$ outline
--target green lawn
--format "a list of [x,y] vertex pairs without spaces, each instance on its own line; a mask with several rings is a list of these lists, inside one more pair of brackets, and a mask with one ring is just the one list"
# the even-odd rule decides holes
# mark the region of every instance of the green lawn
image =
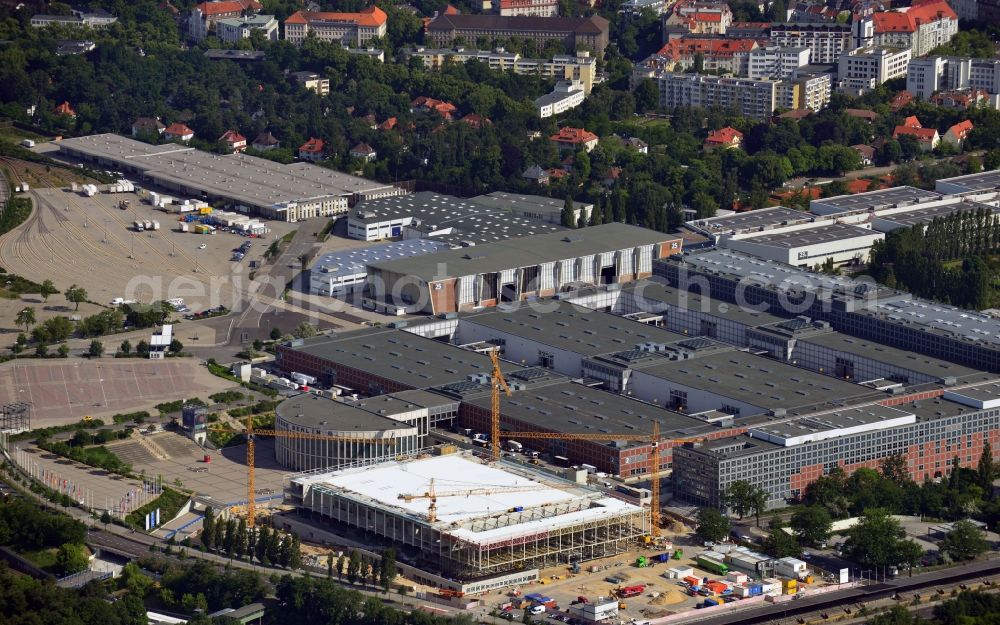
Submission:
[[58,570],[56,563],[58,548],[45,548],[35,551],[19,552],[20,555],[33,563],[40,568],[48,572],[55,574]]
[[144,523],[145,515],[159,507],[161,525],[172,519],[189,499],[187,495],[165,487],[162,494],[157,498],[148,504],[126,516],[126,524],[139,528],[144,528]]
[[0,140],[13,143],[19,143],[24,139],[30,139],[37,142],[42,141],[47,141],[48,138],[38,135],[32,132],[19,129],[15,127],[8,127],[4,128],[0,127]]

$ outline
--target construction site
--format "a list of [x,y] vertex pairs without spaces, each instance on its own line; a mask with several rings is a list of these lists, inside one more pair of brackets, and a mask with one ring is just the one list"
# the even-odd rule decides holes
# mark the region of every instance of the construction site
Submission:
[[343,530],[361,531],[371,539],[392,541],[404,559],[413,559],[419,568],[466,581],[608,557],[633,550],[650,532],[648,511],[602,492],[535,469],[502,461],[489,463],[469,453],[448,453],[445,448],[440,455],[427,455],[381,463],[363,463],[336,471],[305,475],[290,480],[285,501]]

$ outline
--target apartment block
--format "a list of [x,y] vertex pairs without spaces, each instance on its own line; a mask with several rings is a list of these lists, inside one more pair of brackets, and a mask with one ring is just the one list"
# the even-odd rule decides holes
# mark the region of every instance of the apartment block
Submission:
[[879,46],[910,49],[914,57],[925,55],[935,48],[949,42],[958,32],[958,17],[946,1],[941,0],[889,11],[876,13],[871,17],[874,27],[874,44]]
[[861,95],[890,80],[907,75],[907,68],[912,56],[912,51],[906,48],[898,49],[879,47],[861,48],[842,54],[838,62],[838,91],[854,95]]
[[775,79],[782,80],[790,77],[798,69],[809,64],[811,52],[808,47],[790,47],[768,46],[755,49],[749,52],[748,59],[747,77],[755,80],[766,79]]
[[811,52],[810,62],[816,64],[833,64],[838,62],[840,54],[852,48],[852,34],[850,25],[832,24],[777,24],[772,26],[766,31],[773,45],[781,47],[809,48]]
[[387,14],[375,5],[356,13],[345,13],[298,11],[284,21],[285,39],[296,44],[301,44],[310,33],[322,40],[357,46],[362,46],[372,39],[384,37],[387,31]]
[[777,99],[777,83],[773,81],[674,73],[670,72],[658,72],[655,77],[659,87],[660,97],[660,106],[664,108],[687,107],[703,107],[718,106],[735,109],[743,116],[761,120],[772,114],[776,107]]
[[990,94],[1000,94],[1000,59],[980,59],[957,57],[945,57],[938,56],[912,59],[907,69],[907,91],[922,99],[928,99],[937,91],[983,90]]
[[790,79],[778,82],[776,88],[776,107],[791,110],[808,109],[817,112],[828,104],[833,90],[833,79],[830,73],[822,72],[814,72],[796,71]]
[[577,81],[582,84],[585,93],[589,94],[596,78],[597,70],[597,59],[585,50],[571,55],[556,55],[549,59],[537,59],[523,58],[517,53],[506,52],[502,47],[494,51],[469,49],[462,47],[437,49],[420,47],[402,50],[403,54],[408,58],[420,58],[426,68],[438,70],[450,63],[463,63],[474,60],[488,65],[490,69],[498,71],[511,71],[518,74],[537,75],[559,81]]

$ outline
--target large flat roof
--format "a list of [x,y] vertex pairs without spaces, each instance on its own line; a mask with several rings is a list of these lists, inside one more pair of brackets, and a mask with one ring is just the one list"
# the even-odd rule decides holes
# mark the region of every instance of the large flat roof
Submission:
[[184,186],[252,206],[269,207],[279,204],[330,197],[342,197],[386,187],[387,185],[306,163],[281,164],[265,159],[240,154],[218,155],[179,145],[152,146],[136,140],[112,134],[100,134],[61,140],[60,149],[73,151],[109,161],[124,167],[138,168],[155,181]]
[[313,273],[320,276],[347,276],[366,273],[368,263],[396,259],[404,259],[439,251],[450,248],[447,242],[432,239],[420,238],[373,245],[367,247],[343,250],[324,254],[315,261],[312,268]]
[[[437,525],[446,526],[455,523],[465,523],[484,517],[506,512],[515,507],[536,507],[571,501],[580,495],[566,489],[560,489],[457,454],[390,462],[371,466],[350,468],[321,475],[306,480],[359,495],[381,506],[399,509],[415,517],[426,519],[429,505],[428,499],[420,497],[409,501],[399,498],[401,494],[423,494],[429,491],[431,480],[437,493]],[[448,496],[443,493],[495,488],[493,493]],[[505,489],[519,489],[514,492],[504,492]]]
[[805,212],[781,206],[777,206],[717,217],[698,219],[686,222],[688,226],[711,234],[742,233],[788,225],[795,223],[806,223],[817,220],[816,216]]
[[836,209],[837,212],[849,212],[890,207],[897,204],[907,204],[933,200],[941,198],[941,194],[936,192],[923,190],[918,188],[907,186],[903,186],[850,195],[845,195],[811,201],[811,205],[821,205],[826,208]]
[[507,210],[456,197],[428,192],[420,192],[410,195],[389,197],[370,200],[360,203],[351,213],[351,220],[368,224],[412,218],[414,222],[410,226],[424,231],[435,239],[447,242],[455,246],[465,243],[480,245],[512,238],[566,230],[561,226],[535,219],[512,214]]
[[[322,336],[292,342],[294,350],[320,358],[332,361],[344,366],[367,372],[372,375],[393,380],[411,387],[424,389],[466,379],[469,375],[489,375],[493,367],[488,356],[456,347],[445,343],[396,329],[371,328],[329,336]],[[516,367],[502,362],[504,371],[513,371]]]
[[638,372],[672,382],[755,405],[767,410],[783,409],[786,415],[807,414],[823,409],[885,397],[882,393],[851,383],[742,351],[732,350],[727,352],[714,352],[684,360],[667,360],[639,368]]
[[541,305],[525,305],[460,316],[459,337],[462,323],[471,323],[519,336],[541,344],[590,356],[631,349],[643,343],[667,343],[682,339],[683,335],[661,328],[634,321],[609,313],[585,308],[564,301],[550,300]]
[[1000,170],[993,170],[980,173],[938,180],[936,183],[936,188],[952,189],[952,192],[981,191],[1000,190]]
[[[564,200],[542,196],[498,191],[473,197],[469,200],[483,206],[487,206],[503,210],[533,211],[540,215],[545,214],[552,215],[561,213],[564,205]],[[592,208],[593,204],[574,201],[574,207]]]
[[878,221],[892,222],[896,228],[911,227],[920,224],[927,224],[939,217],[972,210],[984,209],[995,214],[1000,214],[1000,208],[985,203],[972,201],[964,198],[955,198],[954,202],[933,206],[915,208],[911,210],[875,215]]
[[618,222],[576,230],[526,236],[464,249],[449,250],[402,261],[390,261],[371,263],[371,268],[403,275],[412,275],[427,282],[438,279],[493,272],[597,254],[603,252],[630,249],[638,246],[653,245],[671,240],[670,235]]
[[863,310],[857,311],[858,314],[876,316],[887,319],[899,325],[921,327],[928,331],[973,343],[989,345],[994,348],[1000,347],[1000,319],[974,311],[926,300],[911,299],[898,301],[877,302]]
[[645,280],[625,285],[622,290],[633,292],[635,296],[662,302],[678,308],[708,314],[753,327],[785,321],[787,319],[764,312],[759,312],[727,302],[714,299],[706,295],[684,289],[680,289],[655,280]]
[[322,397],[313,393],[302,393],[281,402],[276,409],[277,416],[288,423],[310,429],[325,429],[331,432],[348,432],[352,431],[365,432],[411,429],[413,426],[365,409],[363,402],[349,403]]
[[882,238],[882,233],[858,226],[845,224],[830,223],[812,228],[766,234],[737,240],[733,243],[743,242],[786,249],[791,249],[838,241],[845,241],[861,238]]
[[862,406],[848,407],[800,418],[766,423],[750,428],[749,432],[752,436],[766,439],[784,446],[788,446],[833,438],[863,431],[879,430],[915,422],[915,416],[904,408],[885,407],[879,404],[870,404]]
[[[506,417],[526,423],[540,430],[577,434],[621,434],[652,435],[653,423],[658,423],[663,438],[678,438],[695,436],[717,430],[714,426],[702,420],[613,393],[568,381],[562,381],[550,385],[532,388],[501,398],[501,413]],[[490,398],[486,396],[469,400],[473,404],[489,410]],[[629,448],[642,442],[609,442],[609,446]]]
[[799,342],[816,344],[915,371],[923,374],[940,378],[954,377],[961,381],[970,381],[974,379],[992,379],[994,376],[982,371],[951,362],[942,360],[921,354],[836,332],[828,332],[799,339]]

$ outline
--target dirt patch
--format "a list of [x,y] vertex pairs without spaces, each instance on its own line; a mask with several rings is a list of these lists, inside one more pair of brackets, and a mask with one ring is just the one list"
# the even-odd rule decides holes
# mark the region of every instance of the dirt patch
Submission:
[[674,590],[667,590],[651,600],[649,604],[659,606],[673,605],[681,603],[685,601],[685,595],[678,591]]

